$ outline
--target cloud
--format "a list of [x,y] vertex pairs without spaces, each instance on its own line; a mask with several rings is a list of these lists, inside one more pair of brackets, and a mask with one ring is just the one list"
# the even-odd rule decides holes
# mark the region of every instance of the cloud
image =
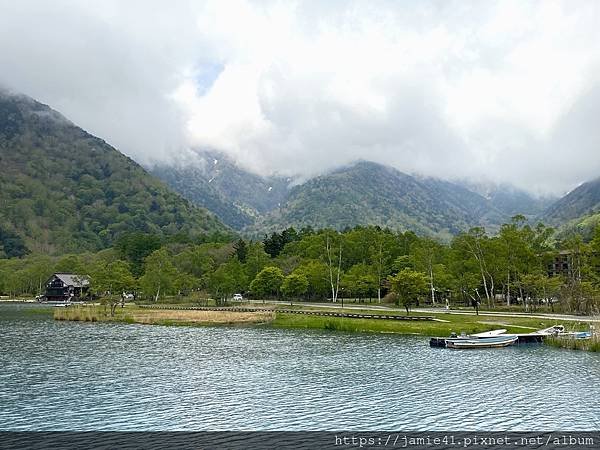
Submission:
[[310,175],[362,158],[392,165],[404,171],[441,177],[510,182],[531,191],[560,193],[600,174],[599,131],[593,120],[599,94],[600,6],[594,1],[411,2],[207,1],[198,3],[126,2],[12,2],[4,0],[0,5],[0,81],[51,104],[79,124],[115,144],[120,150],[146,164],[187,153],[186,146],[221,150],[255,172]]

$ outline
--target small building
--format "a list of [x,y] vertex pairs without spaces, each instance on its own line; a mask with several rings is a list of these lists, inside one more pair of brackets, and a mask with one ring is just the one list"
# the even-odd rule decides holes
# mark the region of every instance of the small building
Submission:
[[80,275],[69,273],[54,273],[48,280],[45,285],[45,289],[44,301],[58,301],[83,300],[87,298],[89,294],[90,282],[88,277],[84,275]]
[[562,276],[566,278],[571,275],[571,252],[566,250],[562,250],[555,254],[549,262],[548,260],[547,269],[547,275],[550,277]]

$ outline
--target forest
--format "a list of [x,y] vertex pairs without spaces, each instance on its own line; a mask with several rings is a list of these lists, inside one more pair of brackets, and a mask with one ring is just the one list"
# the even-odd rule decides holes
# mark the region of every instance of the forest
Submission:
[[192,239],[181,234],[171,238],[149,233],[130,233],[122,235],[113,247],[94,253],[72,254],[56,257],[32,254],[20,258],[0,259],[0,293],[8,297],[35,296],[43,292],[45,280],[54,272],[85,274],[91,278],[92,291],[99,297],[134,291],[137,300],[146,302],[181,301],[212,298],[221,304],[228,302],[235,293],[242,293],[245,298],[317,301],[339,301],[346,299],[399,304],[409,310],[412,305],[461,305],[487,308],[518,307],[531,312],[539,308],[578,314],[598,314],[600,305],[600,226],[587,243],[576,232],[560,240],[554,239],[554,230],[542,224],[531,226],[523,216],[515,216],[492,237],[481,227],[456,235],[448,245],[409,231],[399,232],[374,226],[360,226],[342,231],[290,228],[264,236],[263,241],[253,241],[218,233]]

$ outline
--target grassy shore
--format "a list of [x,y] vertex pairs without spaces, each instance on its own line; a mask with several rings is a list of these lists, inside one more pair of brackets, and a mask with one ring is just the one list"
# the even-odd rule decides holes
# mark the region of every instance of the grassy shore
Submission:
[[[435,314],[436,320],[432,321],[405,321],[370,319],[353,319],[329,317],[297,315],[293,314],[277,313],[275,320],[270,324],[275,328],[309,328],[356,332],[376,332],[419,335],[428,336],[447,336],[452,332],[460,333],[464,332],[468,334],[503,328],[512,333],[526,333],[554,325],[557,321],[551,320],[517,317],[496,317],[469,315]],[[423,314],[413,314],[415,316]]]
[[[111,317],[108,310],[102,306],[73,306],[66,308],[57,308],[54,312],[54,319],[95,322],[118,322],[163,325],[184,325],[199,326],[222,325],[265,325],[277,328],[300,329],[316,329],[349,332],[364,332],[406,334],[426,336],[448,336],[452,332],[469,334],[504,328],[510,333],[526,333],[551,326],[561,322],[554,319],[545,319],[526,317],[484,316],[470,315],[436,314],[434,321],[410,321],[346,318],[261,311],[251,312],[188,310],[142,308],[132,305],[122,308],[118,308],[114,317]],[[581,330],[587,328],[589,324],[571,322],[570,327]],[[254,305],[252,306],[285,309],[289,309],[288,305]],[[373,310],[352,310],[351,313],[361,313],[378,314]],[[568,346],[572,343],[561,341],[551,345]],[[314,308],[319,311],[326,311],[331,308]],[[588,349],[597,348],[598,344],[591,345]],[[582,346],[581,341],[571,345]],[[412,312],[412,316],[425,315]],[[336,307],[330,309],[339,312]],[[390,312],[381,311],[382,315]],[[301,309],[313,309],[307,307]]]

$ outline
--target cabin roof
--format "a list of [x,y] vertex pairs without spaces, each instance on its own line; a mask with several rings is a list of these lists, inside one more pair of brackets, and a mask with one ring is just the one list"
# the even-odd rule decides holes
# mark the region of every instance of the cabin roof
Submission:
[[62,281],[65,285],[69,286],[78,287],[86,287],[90,284],[88,276],[69,273],[55,273],[54,276]]

